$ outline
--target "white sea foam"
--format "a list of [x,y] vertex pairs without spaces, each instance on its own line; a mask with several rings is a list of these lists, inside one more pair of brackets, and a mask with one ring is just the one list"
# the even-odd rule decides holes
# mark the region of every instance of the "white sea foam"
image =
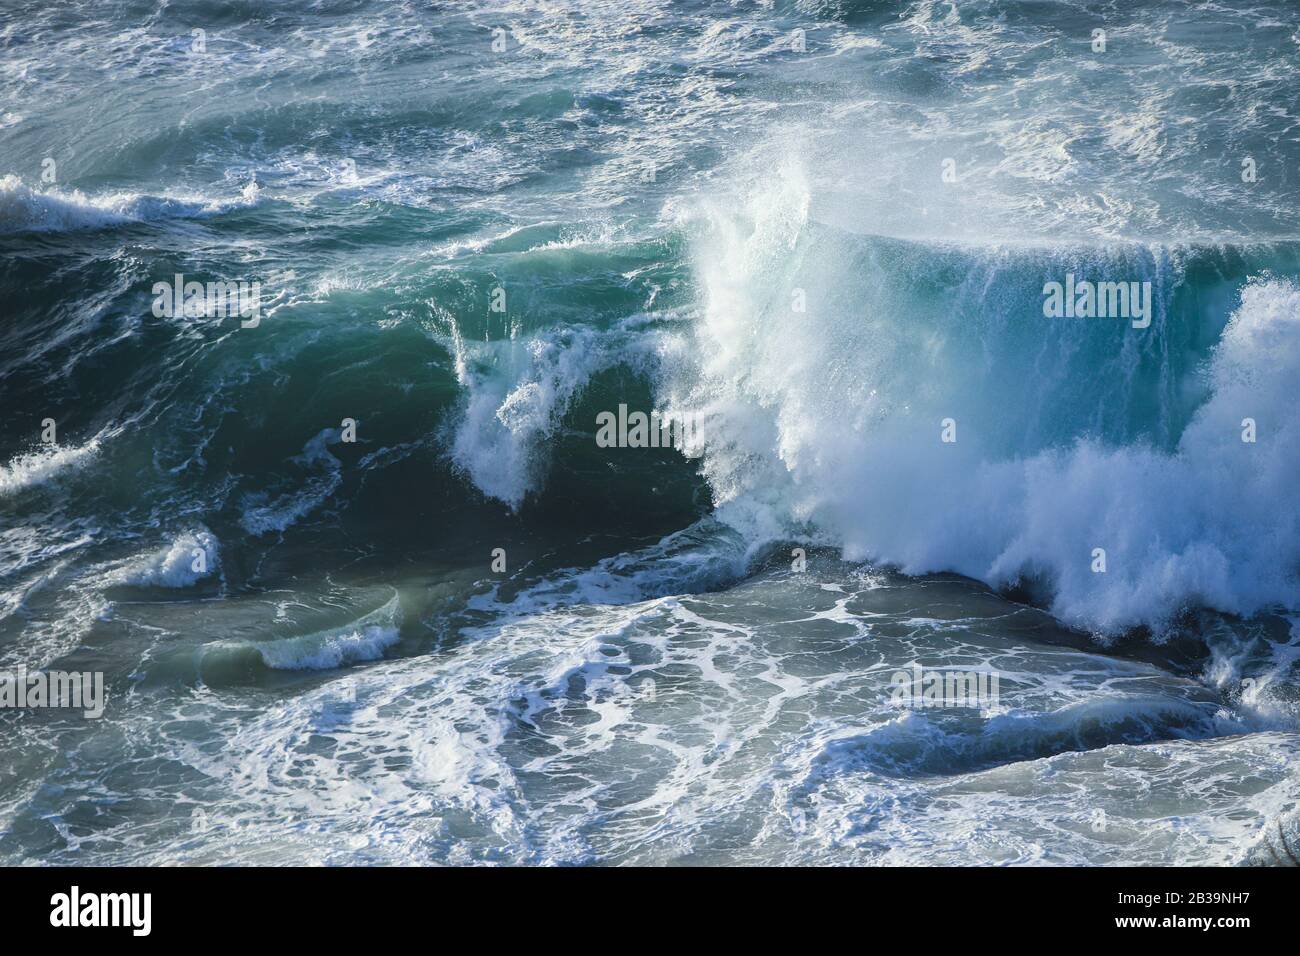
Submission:
[[531,615],[567,605],[615,605],[632,603],[671,594],[711,590],[742,578],[758,545],[713,518],[706,518],[647,547],[600,560],[590,568],[563,568],[514,595],[508,602],[498,601],[495,593],[474,597],[468,604],[476,610],[488,610],[511,617]]
[[[919,336],[901,315],[865,316],[833,298],[848,259],[830,237],[808,234],[809,189],[796,167],[753,196],[744,221],[722,214],[699,259],[709,301],[698,332],[701,359],[678,379],[718,424],[709,430],[705,464],[723,519],[780,526],[810,520],[837,539],[849,559],[894,563],[910,574],[952,570],[1001,586],[1032,578],[1050,587],[1052,612],[1067,623],[1109,634],[1143,623],[1159,630],[1183,608],[1202,605],[1245,616],[1273,607],[1300,607],[1300,453],[1300,420],[1294,415],[1300,372],[1300,289],[1286,281],[1261,279],[1248,285],[1209,365],[1210,395],[1170,450],[1133,440],[1113,445],[1104,436],[1050,435],[1053,416],[1073,414],[1072,408],[1051,405],[1057,375],[1080,376],[1089,401],[1104,401],[1106,390],[1127,387],[1070,366],[1071,353],[1062,351],[1052,372],[1021,383],[1017,409],[988,407],[995,397],[997,340],[1014,332],[1016,317],[995,316],[987,329],[983,355],[944,347],[942,328]],[[1001,447],[978,426],[1029,409],[1042,423],[1040,448]],[[798,315],[788,306],[794,284],[833,292]],[[954,445],[940,442],[941,421],[951,415],[964,427]],[[1136,375],[1121,350],[1106,374]],[[1241,441],[1246,417],[1258,424],[1257,443]],[[1096,548],[1106,550],[1106,573],[1092,572]],[[1049,338],[1075,332],[1038,325],[1035,334]],[[796,279],[787,262],[805,263]]]
[[[636,312],[608,330],[565,326],[487,343],[468,340],[454,327],[446,343],[453,354],[462,401],[451,442],[450,458],[483,494],[498,499],[517,511],[529,495],[543,488],[550,458],[547,442],[554,437],[564,415],[596,374],[619,364],[653,378],[666,358],[686,345],[680,338],[655,326],[654,320],[669,316],[667,311],[658,317]],[[661,410],[670,417],[682,411],[666,400]]]
[[215,535],[205,529],[196,529],[179,534],[167,545],[157,551],[128,562],[108,577],[114,584],[182,588],[187,587],[216,572],[219,565],[219,543]]
[[554,431],[569,403],[597,370],[611,360],[596,331],[584,329],[563,329],[521,341],[511,340],[483,344],[468,342],[457,335],[453,341],[456,375],[466,397],[451,449],[452,458],[482,492],[517,509],[529,493],[540,488],[547,462],[543,441]]
[[7,466],[0,466],[0,497],[9,496],[33,487],[44,485],[60,475],[83,466],[100,451],[100,440],[96,438],[80,446],[53,446],[14,457]]
[[1253,866],[1280,866],[1291,867],[1300,866],[1300,812],[1281,813],[1267,822],[1255,843],[1244,854],[1243,864]]
[[378,609],[348,624],[304,635],[265,641],[216,642],[205,649],[205,653],[221,652],[256,653],[267,667],[278,670],[328,670],[355,663],[377,660],[383,657],[385,649],[397,642],[400,636],[401,610],[399,596],[395,595]]
[[7,175],[0,179],[0,234],[31,231],[56,232],[102,228],[137,222],[209,216],[236,208],[256,205],[260,190],[254,181],[244,187],[238,199],[210,200],[156,196],[132,192],[116,192],[90,197],[77,190],[65,191],[55,188],[36,190],[24,184],[19,176]]
[[256,644],[256,650],[268,667],[281,670],[320,670],[337,668],[346,664],[376,660],[383,656],[384,649],[396,642],[400,635],[395,627],[377,624],[363,625],[359,624],[341,630],[298,638],[289,638]]
[[[218,715],[211,749],[175,739],[186,759],[236,791],[242,826],[265,833],[306,818],[336,845],[338,829],[365,833],[367,849],[388,860],[446,859],[458,862],[579,863],[613,859],[646,864],[686,859],[761,863],[1230,862],[1294,794],[1286,761],[1296,752],[1294,734],[1245,734],[1204,686],[1146,664],[1033,641],[1025,629],[1006,630],[1007,605],[995,599],[966,606],[972,617],[959,620],[900,615],[899,600],[930,608],[935,599],[892,574],[892,586],[857,585],[852,569],[833,562],[815,576],[768,572],[721,593],[612,604],[554,603],[538,593],[461,632],[457,645],[435,655],[390,660],[349,675],[355,700],[327,682],[261,711],[232,707]],[[891,672],[917,657],[943,660],[958,668],[995,667],[1002,674],[1001,707],[992,711],[900,713],[889,702]],[[323,859],[354,857],[336,846]],[[1047,616],[1025,611],[1021,624]],[[953,585],[973,598],[978,587]]]

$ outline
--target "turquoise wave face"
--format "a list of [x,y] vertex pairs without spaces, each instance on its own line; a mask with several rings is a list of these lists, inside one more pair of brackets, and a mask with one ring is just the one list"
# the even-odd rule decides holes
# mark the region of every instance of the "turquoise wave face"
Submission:
[[[1224,862],[1267,857],[1294,802],[1300,554],[1300,234],[1295,230],[1298,25],[1290,6],[1007,2],[510,4],[172,1],[7,5],[0,21],[0,668],[103,670],[110,698],[103,719],[0,711],[10,766],[0,777],[0,855],[15,862]],[[1000,675],[1000,699],[952,713],[897,709],[892,676],[917,666]],[[628,415],[657,412],[692,429],[682,448],[629,440]]]

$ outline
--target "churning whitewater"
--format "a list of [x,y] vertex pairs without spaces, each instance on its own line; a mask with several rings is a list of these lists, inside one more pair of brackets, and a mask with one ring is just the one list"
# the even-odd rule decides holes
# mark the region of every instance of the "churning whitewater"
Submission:
[[1300,282],[1300,17],[1290,4],[998,0],[492,3],[91,1],[5,4],[0,33],[0,673],[103,674],[103,713],[0,700],[0,859],[7,863],[1088,864],[1286,864],[1300,843]]

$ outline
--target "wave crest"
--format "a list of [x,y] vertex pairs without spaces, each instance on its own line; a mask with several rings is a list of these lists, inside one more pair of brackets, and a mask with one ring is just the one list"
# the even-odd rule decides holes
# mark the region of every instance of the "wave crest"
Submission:
[[[1195,255],[1146,247],[956,249],[840,235],[811,223],[807,187],[795,169],[753,197],[744,217],[721,212],[698,257],[707,297],[697,332],[698,360],[679,372],[674,388],[713,422],[703,465],[723,518],[752,533],[815,526],[843,549],[846,558],[896,565],[910,575],[952,570],[1000,587],[1035,582],[1046,590],[1053,614],[1070,625],[1109,635],[1142,625],[1163,632],[1182,609],[1201,605],[1240,615],[1300,606],[1300,468],[1300,423],[1293,414],[1300,391],[1300,288],[1285,279],[1252,278],[1213,350],[1205,351],[1181,282],[1200,281]],[[1100,265],[1102,278],[1151,280],[1157,302],[1151,328],[1138,332],[1122,321],[1044,319],[1038,291],[1046,279]],[[948,418],[956,424],[956,442],[941,439]],[[1255,425],[1254,441],[1242,441],[1248,418]],[[806,309],[791,308],[803,293]]]
[[242,191],[239,199],[214,201],[185,199],[128,192],[115,192],[91,198],[77,190],[65,193],[57,189],[35,190],[24,184],[19,176],[7,175],[0,179],[0,234],[28,232],[63,232],[99,229],[140,222],[209,216],[233,209],[254,206],[259,200],[259,187],[252,181]]

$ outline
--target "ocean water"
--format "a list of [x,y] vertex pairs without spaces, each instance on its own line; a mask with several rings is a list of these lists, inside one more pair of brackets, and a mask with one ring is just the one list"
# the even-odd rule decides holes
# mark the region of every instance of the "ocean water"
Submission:
[[[1300,794],[1300,9],[1284,1],[549,2],[10,0],[0,17],[0,670],[103,672],[104,716],[59,709],[0,709],[0,861],[31,864],[1197,864],[1294,863]],[[1149,282],[1147,320],[1045,316],[1047,282]],[[157,314],[155,285],[174,280],[260,283],[258,321],[205,312]],[[699,425],[683,448],[602,447],[597,422],[623,406]],[[959,707],[898,699],[913,674],[977,674],[988,693]]]

